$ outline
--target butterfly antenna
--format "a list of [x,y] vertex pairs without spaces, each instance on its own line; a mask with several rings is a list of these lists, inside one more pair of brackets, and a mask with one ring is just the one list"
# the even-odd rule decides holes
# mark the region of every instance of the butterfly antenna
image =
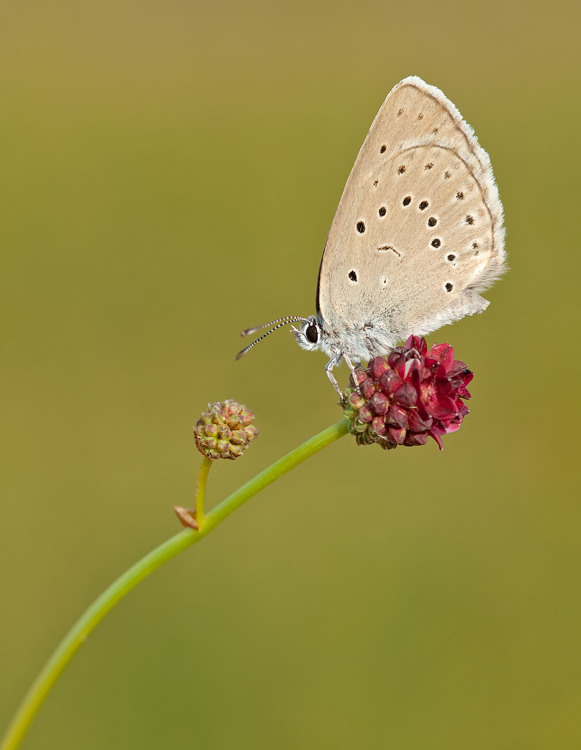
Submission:
[[259,326],[247,329],[241,332],[241,336],[244,337],[255,333],[271,326],[273,327],[239,352],[234,359],[238,360],[257,344],[269,335],[283,326],[295,322],[308,322],[309,319],[303,317],[293,316],[288,316],[283,318],[277,319]]

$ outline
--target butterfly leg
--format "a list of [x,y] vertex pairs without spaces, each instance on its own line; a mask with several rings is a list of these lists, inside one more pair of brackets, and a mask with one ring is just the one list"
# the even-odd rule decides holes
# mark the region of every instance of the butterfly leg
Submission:
[[351,373],[352,379],[358,393],[361,393],[355,371],[355,366],[347,356],[343,352],[342,356],[348,367]]
[[344,359],[350,371],[357,390],[360,394],[360,391],[355,373],[355,367],[349,358],[343,353],[337,351],[328,362],[325,367],[327,375],[331,383],[340,397],[342,403],[344,402],[345,396],[338,385],[337,381],[332,372],[333,368],[340,363],[341,359]]
[[342,356],[341,353],[335,353],[327,363],[325,367],[326,373],[331,383],[338,394],[342,403],[344,399],[344,396],[332,372],[333,368],[340,362]]

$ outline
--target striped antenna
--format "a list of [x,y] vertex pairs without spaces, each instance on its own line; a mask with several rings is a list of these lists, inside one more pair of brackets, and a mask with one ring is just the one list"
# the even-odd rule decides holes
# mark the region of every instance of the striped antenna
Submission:
[[265,333],[253,342],[244,348],[236,355],[235,359],[238,360],[257,344],[269,335],[283,326],[295,322],[309,322],[309,319],[303,317],[293,316],[288,316],[283,318],[277,319],[259,326],[247,329],[241,332],[241,336],[244,337],[255,333],[268,327],[275,326]]

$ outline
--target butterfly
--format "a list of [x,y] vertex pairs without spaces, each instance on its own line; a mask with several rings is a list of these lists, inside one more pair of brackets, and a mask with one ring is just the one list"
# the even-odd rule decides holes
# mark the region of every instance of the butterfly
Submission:
[[503,210],[488,154],[479,144],[472,128],[466,123],[453,103],[437,88],[414,76],[403,79],[390,91],[373,122],[356,159],[344,189],[325,246],[319,270],[315,314],[308,317],[288,316],[241,332],[245,336],[271,328],[236,355],[238,359],[269,334],[288,323],[301,323],[291,329],[300,347],[311,352],[320,348],[329,358],[325,369],[336,391],[343,396],[332,371],[343,359],[353,374],[355,364],[387,353],[411,334],[424,335],[464,317],[484,311],[489,303],[479,293],[487,288],[507,269],[504,243]]

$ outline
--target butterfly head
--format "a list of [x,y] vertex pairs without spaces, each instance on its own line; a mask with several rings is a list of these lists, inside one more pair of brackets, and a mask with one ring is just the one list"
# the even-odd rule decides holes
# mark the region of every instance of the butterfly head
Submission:
[[314,351],[320,348],[321,340],[321,329],[315,317],[311,316],[308,318],[303,320],[301,326],[299,327],[292,326],[292,332],[299,346],[303,349],[309,351]]
[[267,328],[269,329],[257,339],[243,349],[236,355],[236,359],[239,359],[257,344],[269,335],[283,326],[292,323],[301,323],[299,327],[292,326],[292,331],[300,347],[311,352],[321,347],[321,328],[315,317],[311,316],[307,318],[296,316],[287,316],[256,327],[247,329],[240,334],[244,337],[250,335]]

